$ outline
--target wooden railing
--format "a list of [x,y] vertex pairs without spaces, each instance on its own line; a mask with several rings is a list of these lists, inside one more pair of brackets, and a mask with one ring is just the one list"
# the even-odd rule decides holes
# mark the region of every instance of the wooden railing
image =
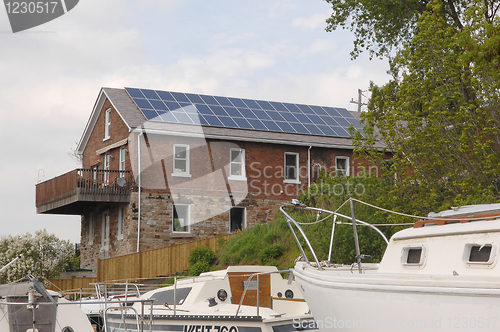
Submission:
[[113,195],[128,194],[130,191],[132,180],[131,171],[104,170],[84,169],[77,169],[77,185],[83,194],[108,194]]
[[94,194],[115,195],[129,195],[133,179],[130,171],[103,170],[85,169],[76,169],[62,175],[43,182],[36,185],[36,205],[62,197],[74,193],[78,190],[80,194],[90,195]]

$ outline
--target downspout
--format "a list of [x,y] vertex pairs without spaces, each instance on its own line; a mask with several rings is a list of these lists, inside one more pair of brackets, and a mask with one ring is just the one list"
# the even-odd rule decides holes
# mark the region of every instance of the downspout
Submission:
[[138,136],[137,142],[138,156],[138,172],[139,170],[138,179],[138,224],[137,245],[137,252],[139,252],[140,246],[140,236],[141,216],[141,171],[142,173],[141,164],[141,149],[140,138],[143,134],[142,130],[141,132]]
[[311,151],[310,153],[312,146],[309,146],[308,151],[308,188],[310,187],[311,183]]

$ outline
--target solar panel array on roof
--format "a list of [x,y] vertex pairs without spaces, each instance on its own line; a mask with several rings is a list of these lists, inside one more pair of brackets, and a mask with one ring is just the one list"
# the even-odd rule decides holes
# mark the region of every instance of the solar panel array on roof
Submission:
[[338,108],[257,100],[164,91],[132,88],[124,88],[144,115],[147,120],[173,123],[194,124],[209,126],[291,133],[338,137],[350,137],[348,129],[351,124],[358,130],[362,132],[362,126],[359,122],[350,112],[343,108]]

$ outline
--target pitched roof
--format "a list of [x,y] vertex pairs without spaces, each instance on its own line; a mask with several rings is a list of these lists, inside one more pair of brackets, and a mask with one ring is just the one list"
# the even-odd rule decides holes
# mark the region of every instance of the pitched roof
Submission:
[[[362,131],[362,126],[359,122],[359,112],[354,112],[341,108],[246,99],[156,90],[129,88],[122,89],[110,88],[102,88],[77,149],[79,153],[83,152],[106,99],[111,103],[130,131],[137,130],[189,135],[197,133],[206,137],[244,141],[254,141],[282,144],[345,148],[352,149],[352,140],[349,136],[348,129],[351,125],[356,129]],[[377,147],[384,147],[381,142]]]

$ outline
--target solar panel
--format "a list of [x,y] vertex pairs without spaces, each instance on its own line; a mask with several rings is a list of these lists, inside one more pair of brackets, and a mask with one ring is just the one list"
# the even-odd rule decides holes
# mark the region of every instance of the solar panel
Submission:
[[254,130],[336,137],[350,137],[348,127],[352,125],[361,132],[363,127],[359,122],[349,111],[343,108],[324,107],[313,105],[297,104],[268,101],[204,95],[147,89],[124,88],[147,120],[172,123],[195,124],[207,126],[233,128],[239,128],[247,130]]

